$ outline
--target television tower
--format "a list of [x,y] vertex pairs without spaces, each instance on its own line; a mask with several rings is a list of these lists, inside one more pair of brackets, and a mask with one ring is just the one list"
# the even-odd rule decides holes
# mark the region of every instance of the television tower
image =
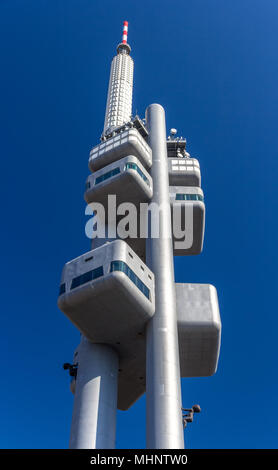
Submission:
[[[177,131],[171,128],[170,136],[166,138],[165,112],[160,104],[152,104],[147,107],[145,119],[132,116],[133,62],[130,55],[131,49],[127,42],[128,24],[125,20],[122,41],[117,48],[117,55],[112,59],[103,133],[100,143],[90,151],[89,166],[91,173],[87,179],[84,197],[93,216],[89,224],[92,235],[92,245],[90,251],[66,263],[63,270],[58,301],[59,307],[82,334],[80,344],[74,354],[73,363],[64,365],[70,372],[74,404],[70,442],[70,448],[115,448],[117,408],[125,411],[146,391],[146,423],[147,447],[154,449],[184,448],[184,436],[180,377],[209,376],[216,372],[220,348],[221,324],[216,288],[209,284],[196,284],[174,283],[173,255],[187,256],[200,254],[203,248],[205,209],[199,162],[187,153],[185,139],[176,137]],[[130,203],[135,211],[132,219],[125,215]],[[177,231],[175,217],[178,211],[180,224]],[[158,228],[158,235],[153,236],[153,227]],[[181,226],[186,228],[181,239]]]

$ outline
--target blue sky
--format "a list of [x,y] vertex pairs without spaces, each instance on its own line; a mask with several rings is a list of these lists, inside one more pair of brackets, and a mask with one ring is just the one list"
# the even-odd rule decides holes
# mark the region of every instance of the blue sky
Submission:
[[[103,124],[110,63],[121,36],[122,20],[129,20],[129,39],[135,64],[134,89],[134,109],[143,117],[147,105],[157,102],[165,107],[168,128],[175,127],[187,138],[189,153],[200,160],[207,213],[204,251],[200,256],[175,258],[175,275],[178,282],[198,282],[215,284],[218,291],[223,329],[219,369],[214,377],[182,380],[183,406],[200,403],[203,411],[185,431],[186,445],[191,448],[277,448],[278,390],[277,365],[277,244],[278,96],[278,6],[275,0],[225,0],[143,0],[139,2],[84,0],[0,0],[1,176],[2,208],[1,253],[1,415],[0,448],[68,448],[73,398],[69,390],[69,378],[62,368],[63,362],[70,362],[79,338],[78,332],[58,309],[56,304],[61,272],[64,263],[90,249],[84,230],[86,219],[83,195],[89,151],[98,142]],[[127,412],[118,412],[117,443],[118,448],[145,448],[145,400],[144,396]]]

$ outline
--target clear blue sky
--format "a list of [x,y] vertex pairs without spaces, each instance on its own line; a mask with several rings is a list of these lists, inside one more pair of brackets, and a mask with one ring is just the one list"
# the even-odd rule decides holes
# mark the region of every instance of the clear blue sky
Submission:
[[[204,251],[200,256],[175,259],[176,281],[212,283],[218,290],[223,328],[222,344],[218,372],[212,378],[182,379],[183,406],[200,403],[203,411],[185,431],[186,444],[191,448],[277,448],[278,392],[277,361],[277,274],[278,66],[278,5],[276,0],[158,0],[125,1],[73,0],[0,0],[1,180],[2,223],[1,232],[1,402],[0,448],[66,448],[68,444],[73,398],[69,390],[69,378],[62,368],[63,362],[70,362],[80,335],[56,306],[61,271],[64,263],[88,250],[90,245],[84,231],[86,219],[83,195],[89,151],[98,141],[103,124],[110,64],[121,36],[122,20],[129,20],[129,40],[135,62],[134,93],[134,108],[143,118],[146,106],[157,101],[165,107],[168,128],[175,127],[187,138],[189,153],[200,160],[207,213]],[[117,443],[118,448],[145,448],[145,400],[144,396],[127,412],[118,412]]]

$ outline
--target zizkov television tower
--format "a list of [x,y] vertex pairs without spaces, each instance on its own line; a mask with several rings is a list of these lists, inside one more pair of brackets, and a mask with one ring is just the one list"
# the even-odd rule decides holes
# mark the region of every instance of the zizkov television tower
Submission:
[[[174,280],[173,255],[196,255],[202,251],[204,234],[205,209],[199,162],[187,153],[185,139],[176,137],[176,130],[172,129],[167,140],[164,109],[158,103],[148,106],[145,119],[141,120],[138,116],[132,117],[133,61],[130,55],[131,49],[127,42],[128,24],[125,20],[122,41],[117,48],[117,55],[112,59],[103,133],[100,143],[90,151],[89,166],[91,173],[86,182],[85,200],[92,209],[91,229],[98,235],[93,238],[90,251],[66,263],[63,270],[58,302],[59,307],[81,332],[81,342],[74,354],[73,364],[65,364],[72,378],[71,388],[74,394],[74,404],[70,442],[70,448],[115,448],[117,408],[125,411],[146,391],[147,447],[153,449],[184,448],[180,377],[212,375],[216,371],[219,355],[221,326],[216,289],[211,284],[177,284]],[[126,205],[131,203],[139,215],[142,205],[148,208],[159,207],[158,217],[159,235],[154,237],[148,223],[146,233],[142,228],[143,222],[136,217],[126,220]],[[174,230],[173,217],[177,208],[192,215],[182,220],[188,224],[190,243],[182,243]],[[126,230],[113,230],[116,226]]]

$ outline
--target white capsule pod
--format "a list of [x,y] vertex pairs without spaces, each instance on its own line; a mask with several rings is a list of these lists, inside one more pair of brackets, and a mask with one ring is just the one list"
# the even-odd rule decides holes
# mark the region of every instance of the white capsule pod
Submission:
[[100,169],[107,165],[124,157],[130,155],[136,156],[144,167],[150,168],[152,164],[152,150],[136,128],[128,128],[106,140],[93,148],[90,153],[89,162],[89,168],[92,172]]
[[196,255],[202,252],[203,247],[205,224],[205,210],[204,197],[202,189],[198,187],[191,187],[171,186],[169,187],[172,218],[172,226],[173,252],[175,256]]
[[176,283],[176,298],[178,325],[181,377],[195,377],[210,376],[214,374],[217,370],[221,339],[221,323],[217,292],[215,286],[208,284],[198,284]]
[[201,177],[200,166],[198,160],[193,158],[168,158],[169,182],[170,186],[184,186],[201,187]]
[[[216,288],[210,284],[201,284],[175,283],[176,295],[177,323],[179,343],[179,354],[181,377],[207,377],[213,375],[217,370],[220,351],[222,329],[218,299]],[[123,407],[119,409],[126,409],[145,392],[145,382],[146,378],[145,361],[145,332],[141,332],[135,343],[135,347],[133,351],[133,367],[131,367],[120,369],[119,378],[120,402]]]
[[[145,238],[140,237],[140,203],[147,203],[151,200],[153,192],[153,187],[152,178],[140,162],[137,157],[129,155],[104,167],[91,174],[87,179],[84,197],[87,203],[91,205],[91,209],[95,209],[93,204],[101,204],[102,210],[103,223],[105,232],[102,236],[110,241],[120,238],[125,240],[138,255],[144,260],[145,258]],[[93,243],[93,248],[104,243],[102,238],[94,238]],[[107,230],[115,221],[114,237],[111,229]],[[98,227],[100,226],[100,220],[98,220]],[[90,225],[92,229],[97,226]],[[96,236],[100,237],[100,233]]]
[[94,202],[102,204],[107,214],[108,210],[108,195],[116,195],[116,207],[122,203],[127,202],[134,204],[138,209],[140,202],[148,202],[152,198],[153,188],[152,178],[140,162],[137,157],[130,155],[108,165],[101,169],[94,172],[88,176],[86,183],[86,189],[84,197],[88,204]]
[[144,327],[153,315],[155,307],[154,280],[154,275],[130,247],[121,239],[105,244],[78,257],[67,263],[63,270],[58,301],[58,305],[61,310],[78,329],[85,336],[94,343],[102,343],[111,345],[118,353],[120,361],[118,409],[127,409],[144,391],[144,382],[142,378],[145,365],[145,350],[143,337]]
[[[214,374],[217,370],[220,351],[222,329],[217,292],[215,286],[208,284],[199,284],[175,283],[176,295],[177,324],[179,343],[179,356],[181,377],[208,377]],[[125,367],[121,365],[119,376],[120,403],[122,407],[117,406],[121,409],[126,409],[133,403],[140,398],[145,391],[146,377],[145,351],[146,345],[145,329],[139,336],[140,340],[134,343],[133,353],[131,356],[132,366]]]

